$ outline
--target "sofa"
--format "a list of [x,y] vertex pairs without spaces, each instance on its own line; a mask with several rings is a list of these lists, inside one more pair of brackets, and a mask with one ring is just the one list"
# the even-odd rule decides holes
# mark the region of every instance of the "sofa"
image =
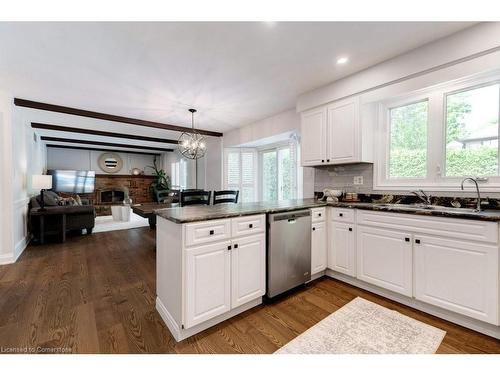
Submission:
[[[44,195],[45,208],[48,214],[44,216],[45,233],[59,234],[62,227],[60,221],[61,214],[65,214],[66,218],[65,228],[66,232],[73,231],[81,231],[86,228],[86,234],[91,234],[95,224],[96,213],[93,205],[89,205],[87,201],[82,201],[75,204],[68,204],[69,200],[61,198],[55,193],[51,191],[46,191]],[[40,220],[39,216],[33,213],[37,211],[41,208],[41,197],[38,195],[30,199],[29,206],[29,213],[28,228],[30,232],[36,239],[40,239]],[[60,203],[66,203],[63,205]]]

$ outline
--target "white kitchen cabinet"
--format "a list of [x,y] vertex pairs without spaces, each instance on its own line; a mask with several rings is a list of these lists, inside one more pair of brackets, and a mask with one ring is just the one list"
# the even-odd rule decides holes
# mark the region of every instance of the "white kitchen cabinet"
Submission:
[[185,280],[186,284],[185,307],[185,328],[189,328],[212,318],[230,310],[231,306],[231,257],[229,248],[231,241],[225,241],[216,243],[187,249],[185,255]]
[[434,237],[415,234],[414,248],[415,256],[415,297],[419,300],[483,321],[497,325],[499,321],[499,275],[498,271],[499,259],[497,246],[440,237]]
[[377,228],[358,225],[357,230],[356,250],[357,256],[357,278],[364,281],[395,292],[411,297],[413,293],[412,288],[412,249],[411,234],[402,231]]
[[313,166],[325,164],[326,160],[327,114],[326,107],[321,107],[302,113],[301,118],[301,161],[303,166]]
[[356,247],[355,229],[354,224],[335,221],[330,222],[329,237],[328,268],[352,276],[356,276],[356,265],[355,261],[356,257]]
[[178,341],[182,340],[251,308],[261,303],[266,290],[266,250],[265,213],[218,220],[209,220],[179,224],[161,217],[157,219],[157,292],[156,307],[158,312],[174,337]]
[[325,270],[327,266],[327,230],[325,221],[319,222],[312,222],[311,243],[311,275],[321,272]]
[[237,239],[233,239],[231,247],[231,308],[235,308],[264,295],[266,288],[266,245],[265,234],[258,234]]
[[312,166],[367,162],[373,162],[373,136],[373,124],[377,114],[370,105],[365,105],[361,111],[359,96],[347,99],[338,101],[302,113],[301,120],[301,158],[303,166]]
[[327,163],[341,164],[344,163],[351,163],[360,161],[358,154],[358,141],[360,136],[359,131],[359,100],[355,98],[332,103],[327,108]]

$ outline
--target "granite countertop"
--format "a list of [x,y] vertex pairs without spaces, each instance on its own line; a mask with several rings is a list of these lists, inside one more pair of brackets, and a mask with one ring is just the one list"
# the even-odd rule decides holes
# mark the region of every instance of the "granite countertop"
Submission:
[[233,217],[267,213],[285,212],[299,209],[303,209],[326,206],[326,202],[320,201],[313,199],[299,199],[295,200],[291,200],[271,202],[264,202],[242,203],[236,204],[230,203],[206,206],[202,205],[172,208],[156,210],[154,212],[161,217],[176,223],[183,223]]
[[348,202],[340,202],[336,203],[321,201],[313,199],[299,199],[295,200],[291,200],[272,202],[262,202],[231,204],[231,203],[212,206],[192,206],[171,208],[155,210],[154,213],[161,217],[176,223],[184,223],[259,214],[285,212],[294,210],[329,206],[347,208],[355,208],[365,210],[432,216],[450,217],[466,219],[489,221],[500,221],[500,210],[485,210],[480,212],[464,211],[455,210],[451,208],[444,207],[431,210],[417,207],[419,206],[411,207],[396,204],[382,205],[374,203]]

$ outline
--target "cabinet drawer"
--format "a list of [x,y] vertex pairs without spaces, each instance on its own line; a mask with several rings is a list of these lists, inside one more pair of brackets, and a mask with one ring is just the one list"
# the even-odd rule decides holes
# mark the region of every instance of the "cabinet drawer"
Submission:
[[331,208],[331,220],[335,221],[351,223],[354,223],[354,209],[335,208]]
[[358,210],[357,215],[357,224],[380,227],[430,235],[447,237],[451,238],[494,243],[498,243],[498,223],[492,222],[454,218],[447,218],[408,214],[378,212],[362,210]]
[[263,232],[265,228],[266,219],[265,221],[265,215],[253,215],[251,216],[245,216],[231,219],[232,235],[234,237],[238,236],[255,234]]
[[225,240],[231,238],[231,234],[230,219],[225,219],[223,220],[215,220],[185,224],[185,245],[188,246],[199,245],[217,241]]
[[320,207],[322,208],[315,208],[311,209],[312,222],[320,222],[325,220],[326,214],[326,208],[324,207]]

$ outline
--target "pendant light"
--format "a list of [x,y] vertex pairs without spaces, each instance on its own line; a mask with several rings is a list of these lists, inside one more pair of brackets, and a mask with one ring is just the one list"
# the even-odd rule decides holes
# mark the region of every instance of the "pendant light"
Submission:
[[194,114],[197,112],[196,109],[189,109],[189,112],[191,112],[192,122],[192,132],[183,132],[178,140],[178,149],[181,154],[186,158],[195,160],[201,158],[205,155],[206,151],[206,146],[205,137],[200,134],[195,130],[194,125]]

